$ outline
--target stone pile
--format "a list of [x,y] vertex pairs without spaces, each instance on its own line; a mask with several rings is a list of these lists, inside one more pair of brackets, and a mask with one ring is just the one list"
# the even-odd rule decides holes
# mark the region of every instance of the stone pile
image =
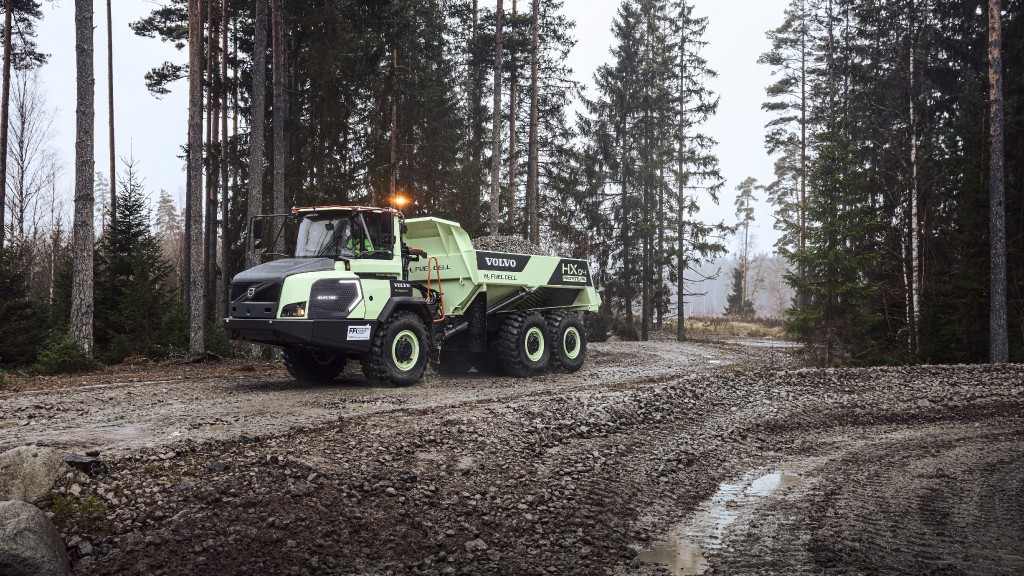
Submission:
[[514,236],[499,236],[483,236],[473,240],[474,248],[483,251],[503,252],[520,254],[539,255],[550,256],[550,252],[521,238]]

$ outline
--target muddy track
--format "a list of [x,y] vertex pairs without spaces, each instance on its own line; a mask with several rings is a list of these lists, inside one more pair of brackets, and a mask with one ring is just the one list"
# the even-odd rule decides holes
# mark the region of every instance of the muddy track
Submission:
[[[344,383],[326,391],[300,391],[299,398],[326,392],[344,398],[331,406],[323,396],[319,423],[305,426],[269,425],[265,433],[234,438],[224,429],[149,446],[116,444],[109,475],[68,478],[60,490],[80,498],[92,494],[106,504],[103,516],[86,528],[75,516],[57,516],[58,524],[69,539],[85,538],[96,547],[92,555],[73,550],[77,574],[687,574],[1020,574],[1024,448],[1024,366],[968,366],[787,371],[785,358],[740,348],[606,344],[587,372],[532,382],[477,378],[456,384],[432,378],[423,389],[348,389]],[[255,379],[231,386],[252,386],[281,403],[285,421],[295,407],[285,401],[294,391],[277,382],[269,392]],[[728,353],[736,364],[724,369],[718,364]],[[404,404],[372,404],[385,398],[403,399]]]
[[42,389],[29,389],[19,392],[0,392],[0,449],[32,442],[79,450],[94,449],[124,453],[134,448],[163,446],[187,439],[198,440],[278,434],[293,428],[314,426],[348,416],[400,409],[426,408],[486,402],[532,394],[557,394],[575,389],[673,378],[693,372],[705,372],[736,364],[760,363],[779,352],[724,344],[676,344],[662,341],[639,344],[610,343],[590,345],[590,356],[584,369],[572,375],[554,373],[524,380],[473,374],[460,378],[444,378],[429,371],[425,381],[410,387],[369,387],[355,361],[331,384],[300,383],[286,374],[280,366],[231,363],[205,371],[170,366],[163,374],[158,367],[136,376],[116,375],[99,382],[80,382],[83,378],[71,377]]

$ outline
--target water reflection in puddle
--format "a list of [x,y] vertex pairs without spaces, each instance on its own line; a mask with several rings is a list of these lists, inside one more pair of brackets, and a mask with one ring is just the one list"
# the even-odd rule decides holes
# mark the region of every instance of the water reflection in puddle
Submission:
[[672,530],[665,541],[655,542],[651,550],[643,551],[637,556],[640,561],[665,565],[675,574],[682,576],[701,575],[709,568],[703,550],[720,548],[727,529],[735,522],[744,508],[751,508],[762,498],[771,495],[781,488],[790,488],[798,486],[803,482],[799,475],[785,472],[778,472],[764,475],[737,483],[722,483],[714,495],[702,504],[690,518]]

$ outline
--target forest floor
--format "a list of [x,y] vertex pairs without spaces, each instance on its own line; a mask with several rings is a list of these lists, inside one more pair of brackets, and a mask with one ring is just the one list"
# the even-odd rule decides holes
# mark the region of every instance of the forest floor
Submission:
[[76,452],[99,450],[110,470],[93,477],[72,473],[59,486],[52,511],[71,548],[76,574],[827,574],[1019,574],[1024,572],[1024,366],[934,366],[855,369],[801,369],[784,344],[732,338],[728,341],[593,344],[584,370],[524,380],[477,375],[451,379],[432,374],[416,387],[370,387],[354,370],[328,385],[297,384],[274,365],[234,361],[196,365],[135,365],[81,377],[23,379],[0,395],[0,450],[32,441]]

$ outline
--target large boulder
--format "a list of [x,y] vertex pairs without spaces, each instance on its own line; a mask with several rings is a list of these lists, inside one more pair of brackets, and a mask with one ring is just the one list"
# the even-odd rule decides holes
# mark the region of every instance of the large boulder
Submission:
[[33,505],[23,501],[1,501],[0,506],[0,574],[7,576],[62,576],[71,574],[70,564],[65,547],[57,531],[45,513]]
[[21,446],[0,454],[0,500],[20,500],[28,502],[35,502],[43,498],[49,493],[57,479],[67,472],[68,468],[58,453],[52,449],[35,446]]

